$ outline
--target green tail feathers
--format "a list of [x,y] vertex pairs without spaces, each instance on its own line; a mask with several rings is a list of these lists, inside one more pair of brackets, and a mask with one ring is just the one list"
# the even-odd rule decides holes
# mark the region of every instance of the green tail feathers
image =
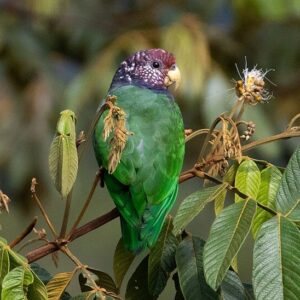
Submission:
[[155,205],[150,205],[145,211],[142,217],[141,223],[134,226],[129,223],[121,216],[121,225],[123,241],[125,247],[129,250],[133,252],[138,253],[147,248],[151,248],[156,242],[158,238],[164,223],[165,218],[175,202],[178,190],[178,184],[173,191],[162,203]]

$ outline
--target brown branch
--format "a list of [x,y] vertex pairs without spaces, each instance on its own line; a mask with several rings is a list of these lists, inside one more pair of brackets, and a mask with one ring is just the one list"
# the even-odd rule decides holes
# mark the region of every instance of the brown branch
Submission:
[[33,220],[27,227],[16,239],[9,243],[10,248],[12,248],[16,246],[18,244],[32,231],[35,226],[37,222],[37,218],[36,216]]
[[119,216],[119,211],[115,208],[109,212],[95,219],[76,229],[73,233],[68,240],[59,240],[55,242],[50,242],[40,247],[29,252],[26,256],[29,263],[31,263],[54,252],[59,250],[63,246],[87,233],[96,229],[100,227]]
[[268,137],[260,139],[260,140],[252,142],[243,146],[242,147],[242,151],[247,151],[255,147],[265,144],[282,139],[285,139],[293,137],[300,137],[300,131],[290,129],[281,133]]
[[79,215],[73,225],[68,236],[72,236],[73,233],[79,224],[82,218],[88,207],[93,196],[95,190],[100,179],[101,175],[101,168],[96,174],[92,187],[90,191],[86,200],[85,201],[81,211]]
[[194,177],[195,177],[195,175],[194,168],[191,169],[181,173],[179,179],[179,183],[181,183],[190,179]]

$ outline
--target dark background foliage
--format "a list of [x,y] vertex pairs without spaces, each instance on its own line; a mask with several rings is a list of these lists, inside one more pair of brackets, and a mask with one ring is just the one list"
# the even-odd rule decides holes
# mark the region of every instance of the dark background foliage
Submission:
[[[87,130],[101,99],[105,95],[117,66],[123,58],[137,50],[153,47],[162,47],[175,53],[182,75],[182,84],[176,97],[183,113],[186,128],[207,128],[215,117],[233,105],[235,97],[232,78],[240,79],[235,64],[236,62],[240,73],[246,65],[251,68],[257,64],[259,68],[272,69],[267,76],[274,84],[268,84],[275,97],[267,104],[248,109],[246,119],[255,121],[257,128],[256,138],[273,134],[281,130],[299,109],[300,59],[300,3],[296,1],[276,0],[272,1],[244,0],[227,1],[221,0],[206,1],[190,0],[186,1],[174,0],[156,1],[144,0],[108,1],[46,0],[8,1],[0,0],[0,189],[12,198],[9,215],[1,214],[2,236],[12,240],[37,212],[29,193],[31,177],[36,177],[38,181],[38,194],[56,222],[61,219],[63,205],[51,183],[48,171],[48,154],[58,114],[62,110],[68,108],[77,112],[77,130]],[[75,249],[82,261],[111,274],[113,252],[120,235],[118,221],[113,221],[102,228],[72,243],[71,247]],[[97,166],[90,144],[81,163],[73,197],[79,206],[90,188]],[[297,141],[286,141],[259,148],[255,154],[279,165],[285,165]],[[90,212],[84,220],[100,215],[113,206],[105,190],[98,188]],[[213,211],[209,206],[190,226],[191,231],[205,239],[212,221]],[[243,281],[250,281],[251,264],[246,243],[241,252],[244,264],[239,267]],[[187,144],[186,167],[191,166],[196,158],[200,139]],[[198,180],[191,180],[181,186],[178,202],[200,186]],[[58,273],[48,256],[40,262],[53,273]],[[59,271],[70,269],[65,259],[61,257]],[[170,299],[167,289],[160,299]],[[41,219],[38,228],[45,227]],[[78,291],[75,285],[69,290]]]

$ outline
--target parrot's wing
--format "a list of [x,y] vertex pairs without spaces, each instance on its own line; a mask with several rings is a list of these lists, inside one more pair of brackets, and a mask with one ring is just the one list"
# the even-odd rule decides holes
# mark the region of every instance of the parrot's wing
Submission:
[[[178,177],[182,166],[184,151],[184,131],[181,114],[177,105],[171,97],[163,93],[155,93],[148,89],[131,86],[125,86],[110,92],[117,97],[117,105],[126,112],[126,128],[134,134],[129,136],[118,166],[113,174],[105,174],[105,182],[114,201],[125,221],[134,226],[142,226],[146,223],[151,223],[155,227],[159,222],[159,232],[165,216],[174,203],[177,193]],[[94,137],[94,145],[98,162],[107,168],[110,148],[110,138],[105,143],[102,137],[104,113],[96,127]]]

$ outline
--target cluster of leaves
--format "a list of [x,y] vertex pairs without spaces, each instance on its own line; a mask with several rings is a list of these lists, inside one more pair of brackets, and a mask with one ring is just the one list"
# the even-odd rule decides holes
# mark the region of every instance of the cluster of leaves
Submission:
[[[171,275],[173,279],[176,291],[175,299],[273,299],[289,299],[300,297],[300,290],[296,284],[300,279],[300,270],[297,266],[300,262],[300,233],[297,225],[300,220],[299,203],[300,183],[300,148],[297,148],[283,174],[280,169],[269,163],[243,156],[234,161],[221,180],[207,174],[207,178],[218,184],[205,186],[182,201],[174,218],[168,216],[157,242],[132,274],[127,284],[125,295],[125,299],[157,299],[164,290]],[[69,233],[65,233],[67,224],[72,195],[71,191],[77,175],[78,163],[78,148],[84,138],[76,139],[75,114],[69,110],[65,110],[60,115],[57,125],[57,130],[50,149],[49,163],[50,173],[54,184],[66,203],[65,213],[61,232],[59,236],[46,213],[42,211],[56,240],[52,242],[76,264],[73,271],[59,273],[52,277],[46,270],[35,264],[30,267],[26,259],[11,250],[5,241],[1,239],[0,285],[3,299],[29,298],[29,300],[44,299],[56,300],[61,299],[120,299],[119,293],[126,274],[135,259],[135,255],[125,249],[121,240],[117,245],[114,256],[114,279],[109,275],[99,270],[85,266],[64,245],[57,242],[61,239],[66,243],[76,228],[91,199],[91,192],[79,217]],[[253,254],[253,286],[242,282],[238,274],[238,253],[250,231],[255,240]],[[214,202],[216,217],[212,225],[209,236],[206,242],[199,237],[184,230],[191,222],[210,202]],[[79,269],[81,293],[73,297],[65,291]],[[234,203],[225,207],[225,199],[234,191]],[[109,98],[97,115],[96,120],[104,110],[113,107],[113,104],[108,105]],[[290,124],[294,124],[297,115]],[[296,133],[296,127],[291,131]],[[232,132],[226,128],[226,133]],[[219,147],[216,153],[221,153]],[[33,187],[31,192],[36,193]]]
[[[293,155],[283,175],[277,167],[269,164],[261,170],[254,161],[248,158],[239,164],[233,164],[222,184],[203,188],[187,197],[181,204],[173,221],[170,216],[167,220],[165,226],[157,243],[137,269],[130,280],[127,288],[126,299],[138,299],[143,295],[148,295],[145,299],[155,299],[163,290],[171,273],[175,271],[173,278],[177,292],[175,299],[296,299],[300,298],[300,290],[298,284],[300,277],[300,233],[297,222],[299,222],[300,162],[300,147]],[[185,232],[181,232],[202,210],[207,203],[214,201],[217,216],[211,228],[208,239],[205,243],[201,238]],[[236,257],[250,230],[255,240],[253,254],[253,286],[241,282],[238,275]],[[242,198],[236,194],[234,203],[222,209],[228,188],[233,185],[247,197]],[[143,273],[148,273],[148,285],[140,279]],[[119,266],[128,266],[121,261]],[[133,282],[138,288],[134,289]],[[119,272],[124,270],[120,267]]]
[[7,241],[1,238],[0,241],[0,283],[1,299],[13,300],[16,299],[39,299],[44,300],[48,299],[46,289],[42,281],[30,267],[26,259],[12,250],[10,248],[7,244]]

